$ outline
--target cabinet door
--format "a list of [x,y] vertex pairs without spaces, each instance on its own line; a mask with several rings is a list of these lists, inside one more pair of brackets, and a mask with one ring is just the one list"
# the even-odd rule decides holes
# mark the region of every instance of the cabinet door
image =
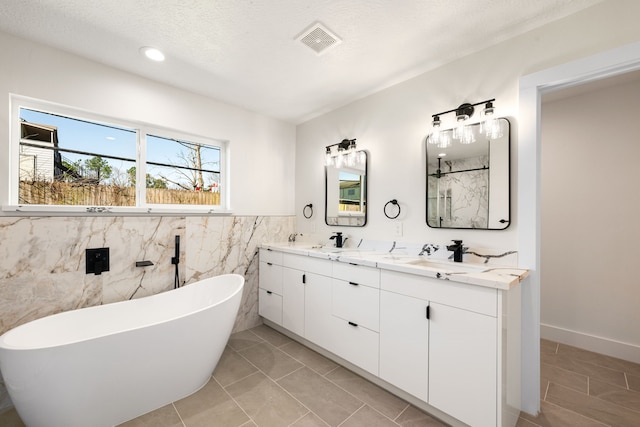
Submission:
[[426,402],[428,397],[429,322],[427,315],[428,301],[410,297],[386,291],[380,291],[380,363],[379,374],[382,379]]
[[497,418],[497,370],[496,366],[497,354],[497,318],[431,302],[430,307],[429,377],[428,403],[473,427],[496,426]]
[[304,336],[305,308],[305,275],[302,271],[290,268],[283,267],[282,300],[282,326],[291,331],[301,336]]
[[335,338],[331,331],[332,320],[331,307],[331,278],[307,272],[306,279],[304,300],[305,318],[305,326],[304,337],[308,340],[326,349],[330,349],[332,342]]

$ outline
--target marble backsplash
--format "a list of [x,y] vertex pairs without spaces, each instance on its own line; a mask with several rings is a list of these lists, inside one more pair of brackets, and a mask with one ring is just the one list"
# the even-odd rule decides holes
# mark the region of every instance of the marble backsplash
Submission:
[[[180,283],[188,284],[204,278],[226,273],[239,273],[246,279],[241,305],[233,332],[250,328],[260,323],[257,308],[258,267],[257,246],[266,241],[285,241],[295,230],[295,217],[230,216],[220,217],[93,217],[0,217],[0,334],[28,321],[63,311],[146,296],[173,289],[175,271],[170,259],[174,256],[175,236],[181,236]],[[85,248],[110,247],[110,270],[99,275],[85,274]],[[10,405],[4,386],[0,383],[0,411]],[[153,261],[153,266],[135,267],[136,261]]]

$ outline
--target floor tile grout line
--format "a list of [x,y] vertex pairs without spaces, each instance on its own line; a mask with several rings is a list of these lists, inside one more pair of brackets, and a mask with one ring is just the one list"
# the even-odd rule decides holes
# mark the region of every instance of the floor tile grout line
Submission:
[[555,364],[543,362],[541,362],[541,366],[546,365],[574,375],[578,375],[582,377],[588,378],[589,375],[584,374]]
[[[640,369],[640,364],[629,360],[622,359],[617,357],[611,356],[593,351],[584,349],[566,344],[564,344],[566,347],[570,347],[576,350],[574,352],[580,353],[583,352],[588,355],[593,355],[598,358],[602,360],[607,360],[611,362],[620,363],[624,365],[632,365],[638,369]],[[627,370],[620,367],[616,368],[612,368],[611,365],[607,366],[597,361],[591,360],[586,360],[586,358],[578,356],[577,358],[574,353],[571,359],[581,362],[586,363],[619,372],[626,372]],[[558,348],[557,354],[560,354],[559,351],[561,343],[558,343]],[[562,353],[567,356],[571,356],[570,354]]]
[[[326,379],[337,387],[344,391],[371,408],[372,409],[377,412],[384,417],[390,420],[395,423],[394,419],[392,419],[381,412],[365,401],[349,391],[334,381],[327,377],[324,378]],[[344,367],[342,367],[367,382],[372,384],[377,387],[380,388],[380,387],[366,379],[351,371]],[[407,404],[407,408],[410,404],[404,400],[390,392],[382,389],[394,397],[398,399]],[[400,413],[404,412],[405,408]],[[336,369],[341,367],[339,365]]]
[[297,372],[302,369],[307,368],[308,368],[307,366],[303,364],[303,365],[284,375],[276,379],[273,379],[273,381],[277,383],[279,381]]
[[[294,360],[302,364],[313,371],[320,375],[324,377],[327,374],[324,374],[319,371],[308,365],[303,361],[297,358],[293,355],[283,350],[280,351],[282,351]],[[338,364],[334,362],[319,353],[318,353],[311,349],[301,344],[300,345],[302,346],[306,349],[317,354],[330,362],[335,365],[337,365]],[[329,371],[327,373],[331,372],[336,369],[339,365],[333,368]]]
[[547,401],[546,400],[546,399],[548,392],[551,382],[549,381],[547,381],[547,384],[544,395],[544,399],[541,400]]
[[172,402],[171,404],[174,410],[178,416],[180,420],[181,424],[182,422],[183,427],[186,427],[186,423],[185,423],[176,406],[175,407],[175,402]]
[[342,366],[336,363],[337,366],[336,366],[332,369],[323,375],[322,376],[326,378],[327,376],[333,372],[341,367],[342,367]]
[[[221,387],[224,392],[238,407],[249,419],[251,421],[256,425],[258,424],[256,422],[247,412],[231,394],[227,391],[225,387],[222,386],[218,380],[212,377],[213,380]],[[240,427],[248,422],[248,421],[240,425]]]
[[407,411],[407,409],[411,407],[411,404],[407,403],[407,404],[403,410],[401,411],[400,412],[393,420],[395,422],[401,415]]
[[[294,400],[304,407],[305,408],[319,419],[325,424],[328,426],[330,426],[328,422],[327,422],[318,414],[297,398],[281,385],[278,383],[274,381],[275,384]],[[306,365],[301,368],[299,369],[301,369],[307,366]]]
[[345,422],[346,422],[350,419],[359,411],[364,407],[366,406],[366,403],[363,403],[361,406],[352,413],[344,420],[339,424],[338,425],[337,427],[339,427],[343,426]]
[[[621,405],[617,403],[609,401],[602,399],[597,396],[589,395],[587,396],[600,402],[606,405],[611,406],[611,409],[623,410],[624,411],[629,411],[640,414],[640,410],[635,410],[626,406]],[[558,387],[560,387],[574,392],[581,393],[568,387],[559,384],[553,383]],[[556,404],[554,405],[559,406],[565,409],[569,410],[571,409]],[[587,418],[591,418],[583,414],[576,412],[582,416]],[[598,422],[604,424],[602,421],[595,420]],[[554,403],[552,402],[546,401],[549,403]],[[571,411],[574,412],[576,411]]]
[[628,379],[627,377],[627,373],[626,372],[622,373],[624,374],[625,381],[627,390],[630,390]]
[[297,419],[291,423],[290,423],[288,427],[290,427],[294,425],[299,421],[306,417],[307,415],[311,414],[318,418],[325,426],[330,427],[330,425],[323,420],[323,419],[313,412],[313,411],[310,410],[302,416]]
[[[306,405],[294,396],[287,390],[274,380],[266,373],[250,361],[243,355],[237,352],[239,356],[246,360],[250,364],[258,371],[253,373],[249,376],[260,373],[268,380],[274,384],[281,390],[289,396],[296,402],[313,414],[324,423],[328,425],[323,418],[313,411]],[[302,366],[287,374],[280,378],[278,381],[290,375],[307,366],[301,362]],[[234,399],[234,402],[246,413],[244,410]],[[222,388],[228,393],[225,388],[225,387]]]
[[546,403],[553,406],[560,408],[568,412],[570,412],[588,420],[602,425],[604,427],[614,427],[610,425],[595,419],[573,410],[564,406],[551,402],[546,401]]

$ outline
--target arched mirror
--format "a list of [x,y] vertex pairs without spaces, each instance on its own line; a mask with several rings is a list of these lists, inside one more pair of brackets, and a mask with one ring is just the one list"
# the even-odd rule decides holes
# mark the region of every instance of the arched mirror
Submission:
[[325,201],[326,205],[325,214],[325,221],[327,225],[338,226],[346,226],[363,227],[367,221],[367,153],[363,151],[356,151],[342,159],[325,166]]
[[429,135],[427,139],[427,193],[426,220],[429,227],[436,228],[477,229],[502,230],[510,225],[510,125],[507,119],[501,118],[496,120],[500,132],[495,132],[492,138],[486,136],[481,123],[464,126],[464,138],[458,137],[459,130],[452,129],[440,132],[438,144],[431,143]]

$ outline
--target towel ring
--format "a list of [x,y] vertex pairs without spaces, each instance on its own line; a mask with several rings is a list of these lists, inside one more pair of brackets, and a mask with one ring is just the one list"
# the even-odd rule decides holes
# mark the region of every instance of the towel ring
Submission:
[[[398,217],[399,216],[401,212],[401,208],[397,200],[393,199],[388,202],[385,205],[383,210],[386,217],[390,219],[394,219]],[[387,208],[390,204],[393,205],[397,206],[397,212],[394,216],[390,216],[387,212]]]
[[[303,216],[308,219],[312,217],[313,213],[313,206],[310,202],[310,204],[307,204],[303,209]],[[309,211],[309,215],[307,215],[307,207]]]

